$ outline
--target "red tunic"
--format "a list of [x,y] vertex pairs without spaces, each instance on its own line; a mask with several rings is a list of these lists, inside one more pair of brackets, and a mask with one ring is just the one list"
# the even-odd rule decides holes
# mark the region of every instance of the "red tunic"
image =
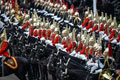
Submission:
[[81,42],[80,45],[79,44],[76,50],[75,49],[76,53],[80,51],[82,49],[83,45]]
[[0,56],[4,55],[6,57],[10,57],[10,56],[7,50],[6,50],[8,46],[8,43],[7,42],[3,42],[2,47],[0,50]]
[[58,44],[61,39],[59,35],[57,35],[56,34],[55,39],[53,43],[53,45],[54,47],[57,42]]
[[108,29],[107,31],[108,25],[105,25],[105,30],[104,32],[107,36],[108,34]]
[[89,19],[87,17],[84,22],[82,24],[83,27],[87,25],[89,21]]
[[39,34],[38,38],[40,39],[42,36],[42,31],[43,30],[39,29]]
[[101,24],[100,27],[100,28],[97,32],[103,31],[103,26],[105,25]]
[[27,28],[26,24],[22,27],[23,31],[26,27]]
[[46,40],[47,38],[46,33],[46,29],[43,29],[43,33],[42,35]]
[[117,30],[112,30],[112,32],[108,38],[111,39],[114,35],[115,37],[116,31]]
[[29,22],[27,22],[22,28],[23,30],[29,26]]
[[98,29],[98,25],[96,25],[93,27],[92,28],[91,32],[92,32]]
[[31,26],[30,31],[30,33],[31,37],[33,34],[33,29],[34,31],[33,26]]
[[50,40],[52,40],[50,38],[51,34],[51,30],[46,31],[48,32],[47,35],[47,39]]
[[91,28],[93,25],[94,24],[93,21],[90,21],[87,27],[86,28],[87,30]]
[[84,46],[80,53],[80,54],[84,54],[86,49],[86,46]]
[[54,32],[52,35],[52,43],[54,43],[56,34]]
[[66,51],[72,52],[71,51],[71,49],[76,47],[76,42],[70,42],[70,44],[67,48]]
[[38,31],[36,30],[35,29],[34,34],[35,37],[38,36]]

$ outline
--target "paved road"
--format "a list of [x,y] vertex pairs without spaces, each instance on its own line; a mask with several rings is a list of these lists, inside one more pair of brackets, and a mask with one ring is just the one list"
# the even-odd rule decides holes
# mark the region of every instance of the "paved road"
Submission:
[[20,80],[13,74],[5,77],[0,77],[0,80]]
[[[13,74],[5,77],[0,77],[0,80],[20,80]],[[49,80],[52,80],[51,75],[49,75]]]

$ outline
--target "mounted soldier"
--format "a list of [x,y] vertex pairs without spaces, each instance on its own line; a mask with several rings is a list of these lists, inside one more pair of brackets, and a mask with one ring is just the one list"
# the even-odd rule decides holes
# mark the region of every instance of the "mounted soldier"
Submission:
[[0,51],[0,57],[2,60],[3,56],[9,58],[10,56],[9,52],[8,51],[8,44],[7,39],[6,30],[5,28],[3,32],[0,36],[1,41],[2,40]]

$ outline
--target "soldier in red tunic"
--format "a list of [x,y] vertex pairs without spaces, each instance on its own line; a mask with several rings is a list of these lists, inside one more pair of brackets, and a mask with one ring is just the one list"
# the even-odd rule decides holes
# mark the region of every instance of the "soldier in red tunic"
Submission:
[[86,24],[87,26],[89,21],[88,17],[89,11],[89,6],[87,10],[85,13],[85,19],[83,23],[82,22],[82,27],[86,27]]
[[114,22],[111,23],[112,31],[109,36],[108,38],[111,39],[114,37],[115,37],[117,24],[116,19],[116,17],[114,17]]
[[68,44],[68,47],[66,49],[67,52],[71,53],[76,47],[77,41],[76,43],[75,35],[75,31],[76,33],[75,27],[72,32],[72,34],[71,32],[69,36],[70,40]]
[[118,26],[118,36],[116,40],[118,41],[116,42],[120,42],[120,23]]
[[63,46],[64,44],[64,48],[68,47],[69,37],[68,39],[69,29],[67,25],[66,28],[66,29],[62,31],[62,38],[63,36],[61,43]]
[[47,40],[51,40],[50,37],[52,32],[50,28],[50,24],[48,18],[47,19],[47,23],[45,25],[46,30],[46,34]]
[[7,37],[6,33],[6,29],[5,28],[3,32],[0,36],[0,37],[2,41],[2,43],[0,49],[0,58],[2,58],[2,56],[7,57],[9,58],[10,56],[8,50],[7,52],[8,46]]
[[53,43],[54,41],[54,39],[56,34],[54,32],[56,26],[56,22],[54,20],[53,23],[50,27],[52,33],[51,34],[51,39]]
[[60,24],[58,24],[54,31],[55,35],[53,42],[52,40],[53,46],[55,46],[55,44],[59,43],[61,40],[60,32],[59,25]]
[[93,13],[91,9],[91,14],[88,15],[89,22],[87,26],[85,28],[88,30],[94,25],[93,20]]
[[93,18],[94,26],[92,28],[91,32],[93,32],[97,30],[98,28],[98,11],[96,11],[94,19]]

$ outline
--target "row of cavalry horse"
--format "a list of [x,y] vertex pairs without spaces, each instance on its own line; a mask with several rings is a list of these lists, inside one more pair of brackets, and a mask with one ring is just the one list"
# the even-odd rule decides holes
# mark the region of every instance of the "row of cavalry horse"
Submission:
[[[7,35],[8,39],[9,47],[9,51],[11,56],[14,56],[17,62],[18,66],[16,69],[12,69],[6,65],[2,66],[2,63],[0,63],[0,76],[7,76],[11,74],[15,74],[20,80],[49,80],[49,76],[51,75],[53,80],[93,80],[97,78],[98,76],[98,74],[90,74],[89,68],[86,67],[86,61],[84,60],[79,59],[71,56],[67,53],[61,50],[58,51],[56,47],[55,46],[45,45],[47,44],[43,41],[38,40],[40,39],[35,38],[24,33],[25,31],[19,28],[18,25],[20,24],[16,25],[10,24],[8,23],[10,22],[4,22],[4,19],[2,19],[4,23],[10,25],[5,25],[4,28],[6,28]],[[4,74],[2,70],[2,69],[4,69]]]
[[[98,80],[99,76],[99,74],[92,74],[90,73],[90,69],[86,64],[87,61],[71,56],[68,53],[61,50],[56,50],[58,49],[54,46],[47,45],[44,41],[40,41],[39,39],[33,37],[26,34],[25,33],[26,31],[19,28],[20,25],[21,27],[21,22],[17,25],[9,24],[9,22],[5,22],[4,19],[4,17],[0,16],[2,22],[5,23],[4,27],[5,29],[6,27],[9,46],[10,55],[13,56],[15,56],[18,66],[16,69],[12,69],[4,64],[4,67],[0,62],[0,76],[6,76],[11,74],[15,74],[20,80],[49,80],[50,75],[52,76],[52,80]],[[41,14],[38,16],[44,16],[41,12]],[[47,17],[51,18],[50,16]],[[64,25],[66,25],[65,23]],[[3,69],[5,70],[2,70]]]
[[15,56],[16,59],[18,64],[18,68],[16,69],[12,69],[7,66],[4,63],[4,66],[0,65],[0,76],[2,76],[2,67],[4,67],[4,76],[6,76],[14,73],[20,80],[49,80],[49,75],[52,75],[52,79],[55,80],[93,80],[97,78],[99,76],[96,74],[90,74],[90,73],[89,69],[85,67],[86,65],[86,61],[84,60],[79,59],[71,56],[67,53],[61,50],[58,51],[56,47],[48,45],[47,46],[43,40],[43,42],[35,38],[22,33],[20,32],[23,31],[17,28],[19,27],[11,25],[8,27],[7,28],[7,32],[11,31],[8,33],[9,45],[10,52],[11,56]]

